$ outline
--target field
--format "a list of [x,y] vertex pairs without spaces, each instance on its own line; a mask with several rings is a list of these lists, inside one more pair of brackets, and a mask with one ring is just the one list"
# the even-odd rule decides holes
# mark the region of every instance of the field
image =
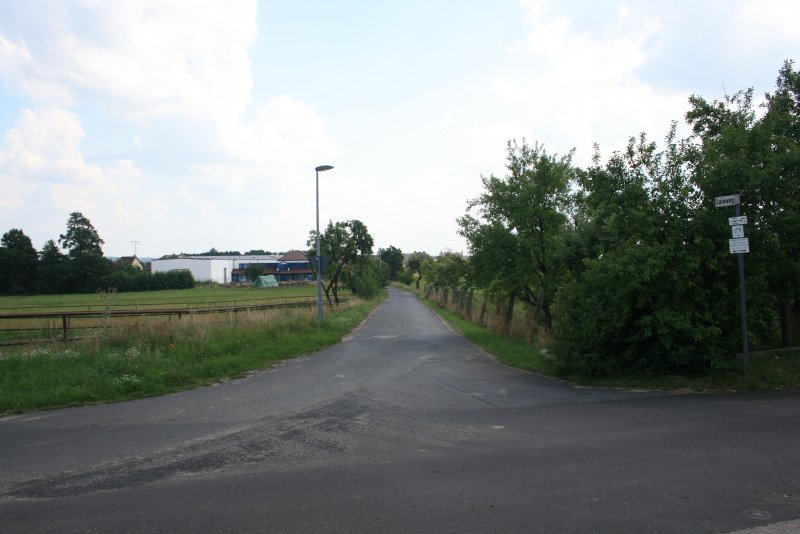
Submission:
[[[0,346],[0,414],[37,409],[130,399],[167,393],[239,376],[253,370],[262,369],[282,360],[315,351],[336,343],[363,320],[379,301],[361,301],[352,299],[333,310],[326,307],[323,324],[317,322],[315,304],[296,308],[241,311],[237,313],[198,314],[187,312],[179,319],[172,317],[133,317],[110,327],[86,329],[78,340],[64,341],[57,337],[32,343]],[[117,295],[129,309],[136,305],[160,303],[164,307],[170,307],[179,302],[201,306],[226,302],[241,302],[264,295],[280,299],[306,299],[315,294],[315,287],[276,289],[218,289],[214,288]],[[33,304],[43,310],[51,310],[60,306],[95,306],[98,295],[52,297],[31,297]]]
[[[243,288],[203,287],[185,290],[119,293],[110,292],[90,294],[60,295],[12,296],[0,297],[0,344],[32,339],[36,340],[85,336],[97,328],[143,327],[178,320],[190,313],[217,311],[224,313],[215,313],[217,323],[231,320],[223,314],[235,314],[248,307],[286,307],[304,305],[316,307],[316,286],[292,286],[272,288]],[[13,314],[25,314],[33,317],[8,317]]]
[[58,295],[0,296],[0,314],[18,312],[34,312],[84,310],[101,310],[107,307],[131,309],[169,307],[232,306],[249,302],[263,302],[275,299],[293,299],[316,296],[316,286],[261,288],[198,287],[193,289],[118,293],[112,295],[105,293]]

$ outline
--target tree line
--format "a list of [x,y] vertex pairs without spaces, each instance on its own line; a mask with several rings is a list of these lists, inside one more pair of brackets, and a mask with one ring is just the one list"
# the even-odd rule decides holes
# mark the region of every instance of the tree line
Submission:
[[534,316],[537,324],[553,338],[556,360],[565,370],[590,375],[629,373],[701,373],[717,366],[731,365],[741,342],[737,257],[729,252],[731,208],[715,208],[715,197],[739,194],[751,251],[745,259],[750,338],[755,346],[792,345],[800,294],[800,75],[789,60],[780,70],[774,92],[766,94],[763,107],[754,106],[752,89],[710,102],[699,96],[691,96],[686,118],[692,134],[680,140],[674,123],[661,147],[642,133],[604,161],[597,146],[590,166],[582,168],[572,163],[573,152],[563,155],[549,154],[542,145],[512,140],[507,144],[507,175],[482,177],[483,192],[471,201],[457,224],[470,249],[468,261],[454,253],[422,261],[420,274],[439,287],[479,289],[513,309],[518,302]]
[[65,233],[59,236],[58,241],[48,239],[40,252],[36,251],[29,237],[20,229],[11,229],[0,238],[0,294],[67,293],[84,293],[113,288],[119,291],[138,291],[168,289],[180,289],[194,287],[195,282],[190,272],[152,273],[129,266],[118,265],[103,256],[102,247],[103,241],[89,219],[79,212],[72,212],[67,222]]

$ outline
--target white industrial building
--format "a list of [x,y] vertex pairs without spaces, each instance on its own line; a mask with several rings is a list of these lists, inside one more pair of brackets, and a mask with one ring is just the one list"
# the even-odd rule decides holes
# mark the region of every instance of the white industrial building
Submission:
[[308,260],[304,254],[297,252],[291,252],[284,255],[251,255],[229,256],[189,256],[165,259],[155,259],[151,261],[151,272],[190,271],[197,282],[214,282],[222,284],[245,281],[244,272],[247,267],[253,264],[264,265],[264,274],[274,274],[279,281],[299,281],[311,278],[311,270]]

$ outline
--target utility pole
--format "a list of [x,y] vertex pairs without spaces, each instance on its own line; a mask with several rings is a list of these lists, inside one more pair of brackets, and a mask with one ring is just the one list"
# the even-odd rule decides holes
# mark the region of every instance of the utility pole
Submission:
[[134,256],[138,257],[137,251],[138,252],[137,248],[140,243],[141,245],[141,241],[135,240],[130,243],[134,245]]

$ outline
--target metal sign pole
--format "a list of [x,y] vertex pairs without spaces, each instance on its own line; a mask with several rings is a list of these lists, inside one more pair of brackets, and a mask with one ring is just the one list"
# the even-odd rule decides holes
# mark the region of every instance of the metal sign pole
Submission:
[[744,254],[749,252],[749,240],[744,235],[744,227],[747,223],[747,217],[741,216],[741,199],[740,194],[715,197],[715,207],[719,208],[735,206],[736,217],[728,219],[732,229],[732,239],[729,239],[729,249],[730,253],[736,253],[738,257],[739,276],[740,288],[740,303],[742,319],[742,328],[743,350],[744,363],[746,371],[750,369],[746,297],[745,275],[744,264]]
[[[745,369],[749,370],[750,366],[749,357],[749,341],[747,315],[746,292],[745,279],[744,252],[737,253],[738,259],[740,290],[740,300],[742,320],[743,353]],[[741,216],[741,203],[736,203],[736,217]]]

